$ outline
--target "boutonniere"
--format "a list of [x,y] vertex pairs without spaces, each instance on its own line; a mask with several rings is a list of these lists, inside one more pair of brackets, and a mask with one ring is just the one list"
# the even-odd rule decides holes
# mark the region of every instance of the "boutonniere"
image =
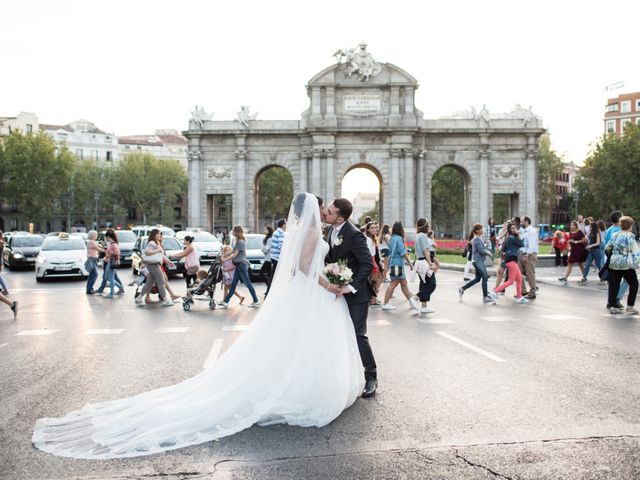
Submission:
[[342,244],[343,242],[343,236],[341,235],[339,235],[334,242],[334,246],[338,246]]

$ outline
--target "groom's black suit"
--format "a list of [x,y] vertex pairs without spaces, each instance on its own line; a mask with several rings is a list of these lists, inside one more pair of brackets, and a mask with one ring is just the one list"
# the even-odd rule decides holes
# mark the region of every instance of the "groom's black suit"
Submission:
[[325,239],[331,246],[326,258],[327,263],[333,263],[343,259],[353,272],[353,277],[351,285],[357,292],[344,294],[349,310],[354,326],[359,350],[362,362],[365,369],[365,380],[377,380],[377,368],[371,347],[367,335],[367,321],[369,305],[369,301],[374,292],[369,278],[373,268],[372,258],[364,234],[348,221],[338,231],[339,245],[334,245],[331,240],[334,227],[330,228]]

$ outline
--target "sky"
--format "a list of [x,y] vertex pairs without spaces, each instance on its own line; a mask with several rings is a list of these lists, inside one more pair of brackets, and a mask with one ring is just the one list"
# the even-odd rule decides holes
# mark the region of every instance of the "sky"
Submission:
[[[133,1],[37,0],[14,2],[4,1],[0,10],[0,116],[13,116],[22,111],[36,113],[42,123],[65,124],[83,118],[116,135],[147,134],[161,128],[186,129],[193,106],[201,105],[218,120],[233,120],[241,105],[250,105],[260,119],[297,119],[308,106],[305,84],[318,72],[336,62],[331,54],[339,48],[355,48],[363,39],[376,61],[395,64],[417,78],[416,106],[428,118],[437,118],[474,106],[479,110],[484,103],[492,113],[511,111],[515,104],[532,107],[549,131],[553,147],[567,160],[581,164],[602,133],[605,99],[640,89],[640,64],[637,60],[640,2],[627,0],[564,2],[556,0],[520,1],[344,1],[324,0],[320,2],[247,0],[240,2],[141,0]],[[607,93],[606,86],[624,80],[625,88]]]

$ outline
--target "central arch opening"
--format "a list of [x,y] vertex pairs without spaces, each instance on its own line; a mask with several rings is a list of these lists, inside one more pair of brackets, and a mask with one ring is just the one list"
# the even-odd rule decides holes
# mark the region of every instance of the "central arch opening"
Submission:
[[381,222],[383,209],[382,204],[382,183],[380,173],[372,167],[365,164],[360,164],[349,169],[343,178],[341,187],[342,197],[351,201],[353,205],[353,212],[351,220],[353,223],[363,226],[364,218],[369,216],[377,222]]
[[286,168],[279,166],[274,165],[263,168],[258,174],[256,178],[256,215],[254,228],[256,233],[262,233],[263,226],[269,226],[273,227],[278,219],[287,217],[289,208],[293,198],[293,178],[290,172]]
[[432,178],[431,198],[432,212],[432,225],[436,238],[452,238],[459,239],[464,238],[467,221],[465,213],[467,205],[467,182],[466,173],[454,165],[445,165],[437,170]]

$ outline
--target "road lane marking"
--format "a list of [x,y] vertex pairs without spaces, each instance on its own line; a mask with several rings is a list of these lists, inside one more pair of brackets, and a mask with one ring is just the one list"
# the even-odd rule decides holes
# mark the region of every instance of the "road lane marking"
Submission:
[[5,344],[0,344],[0,348],[2,348],[8,345],[8,343],[3,343]]
[[86,332],[86,333],[90,335],[114,335],[122,333],[125,329],[91,329]]
[[445,332],[439,331],[436,333],[473,351],[486,357],[497,362],[504,362],[507,361],[497,356],[490,352],[486,351],[467,342]]
[[376,320],[372,322],[374,325],[385,326],[392,325],[392,323],[387,320]]
[[49,335],[54,333],[58,331],[59,330],[51,330],[44,329],[40,330],[28,330],[22,331],[16,334],[16,336],[30,336],[45,335]]
[[156,333],[184,333],[188,331],[190,327],[163,327],[155,330]]
[[453,321],[447,318],[421,318],[417,317],[416,320],[424,324],[450,324],[454,323]]
[[216,361],[219,355],[224,342],[224,340],[220,338],[214,340],[213,345],[203,366],[203,369],[206,369],[212,366]]
[[517,320],[518,319],[514,316],[486,316],[482,317],[478,317],[482,320],[492,322],[504,322]]
[[618,314],[605,313],[600,315],[603,317],[610,318],[634,319],[640,319],[639,315],[633,315],[624,313]]
[[549,315],[541,315],[542,318],[553,320],[580,320],[583,318],[574,315],[564,314],[553,314]]
[[249,325],[234,325],[232,326],[226,326],[222,327],[222,331],[243,331],[247,329]]

